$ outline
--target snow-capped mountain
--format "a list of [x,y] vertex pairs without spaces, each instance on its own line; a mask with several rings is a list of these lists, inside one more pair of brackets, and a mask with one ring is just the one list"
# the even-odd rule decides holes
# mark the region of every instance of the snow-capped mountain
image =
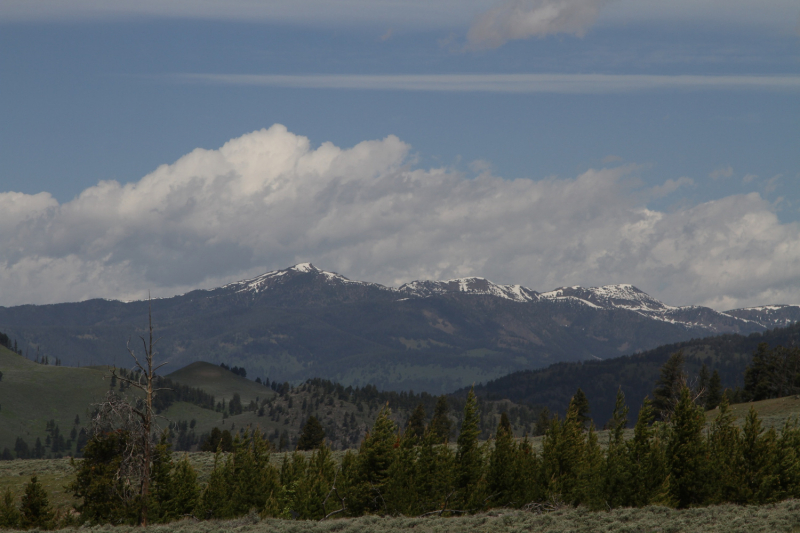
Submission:
[[673,307],[661,302],[630,284],[599,287],[564,287],[542,293],[521,285],[501,285],[479,277],[440,281],[417,280],[395,288],[349,278],[303,263],[209,290],[198,290],[170,298],[129,302],[99,300],[43,306],[0,307],[0,331],[19,341],[21,349],[58,357],[66,364],[129,364],[125,341],[147,322],[150,304],[161,341],[159,348],[175,368],[200,360],[246,367],[250,374],[293,383],[318,376],[353,385],[375,384],[383,388],[424,390],[437,394],[520,370],[540,368],[558,362],[613,358],[665,345],[722,333],[752,334],[800,320],[800,306],[768,306],[721,312],[701,306]]
[[725,314],[739,318],[755,322],[766,328],[784,327],[800,321],[800,306],[788,305],[767,305],[763,306],[736,309],[725,312]]
[[476,295],[489,295],[517,302],[529,302],[539,300],[539,293],[520,285],[498,285],[484,278],[475,277],[440,281],[414,281],[403,285],[397,290],[410,296],[423,297],[453,293],[460,293]]
[[285,269],[268,272],[254,278],[232,283],[221,288],[243,294],[269,296],[270,290],[290,289],[297,291],[299,277],[326,291],[313,294],[303,291],[305,296],[295,293],[297,303],[323,305],[332,301],[350,302],[364,298],[399,299],[462,295],[469,296],[491,296],[518,303],[548,302],[558,304],[574,304],[597,310],[618,310],[627,311],[652,319],[692,328],[701,328],[713,333],[751,331],[788,325],[800,321],[800,306],[776,305],[747,308],[721,312],[703,306],[669,306],[630,284],[619,284],[596,287],[562,287],[542,293],[521,285],[501,285],[481,277],[462,278],[443,281],[416,280],[394,288],[375,283],[351,280],[337,273],[321,270],[308,263],[301,263]]
[[238,293],[247,293],[256,294],[286,284],[299,275],[308,274],[321,278],[323,282],[332,285],[345,285],[367,287],[374,287],[389,290],[394,290],[375,283],[352,281],[347,278],[336,273],[324,271],[315,267],[310,263],[301,263],[285,269],[268,272],[257,277],[232,283],[222,287],[222,289],[232,289]]

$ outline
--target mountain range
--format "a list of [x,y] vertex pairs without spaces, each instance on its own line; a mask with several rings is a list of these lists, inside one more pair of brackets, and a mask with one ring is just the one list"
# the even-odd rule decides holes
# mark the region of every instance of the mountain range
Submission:
[[442,281],[416,281],[396,287],[352,280],[306,263],[209,290],[198,290],[170,298],[128,302],[97,299],[82,302],[0,308],[0,330],[16,340],[27,357],[57,357],[66,365],[112,364],[129,366],[126,341],[144,331],[150,304],[159,341],[159,355],[173,370],[199,360],[245,367],[250,375],[295,382],[316,376],[352,385],[373,384],[385,389],[447,392],[475,382],[483,382],[520,370],[541,368],[556,362],[606,359],[647,350],[661,345],[725,333],[749,334],[800,321],[800,306],[773,305],[720,312],[700,306],[671,307],[631,285],[613,285],[593,288],[565,287],[542,293],[519,285],[500,285],[479,277]]

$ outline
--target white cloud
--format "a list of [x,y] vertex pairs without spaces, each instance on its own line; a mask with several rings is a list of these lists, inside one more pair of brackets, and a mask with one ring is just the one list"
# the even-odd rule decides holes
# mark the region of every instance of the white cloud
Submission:
[[666,196],[674,192],[682,187],[694,186],[694,182],[691,178],[685,177],[681,177],[676,180],[672,179],[666,180],[662,185],[651,188],[651,195],[656,198]]
[[[233,139],[217,150],[196,150],[133,183],[102,182],[60,206],[47,194],[0,193],[0,304],[45,303],[98,297],[121,298],[143,297],[150,288],[155,296],[167,296],[198,287],[209,287],[306,260],[349,277],[395,285],[414,279],[481,275],[502,283],[521,283],[541,291],[568,284],[593,285],[628,281],[672,304],[708,303],[731,306],[765,303],[800,303],[800,225],[779,223],[771,204],[756,193],[729,197],[669,213],[647,209],[631,174],[635,166],[590,170],[572,179],[505,180],[484,171],[474,179],[444,168],[421,169],[410,167],[409,146],[393,136],[343,149],[327,143],[313,149],[307,140],[278,125]],[[649,192],[653,196],[689,183],[679,178]]]
[[713,170],[708,176],[713,180],[717,180],[721,178],[730,178],[733,174],[733,169],[730,165],[723,167],[719,167]]
[[271,74],[240,74],[178,73],[158,78],[173,82],[294,88],[455,92],[537,93],[598,94],[644,91],[758,90],[800,92],[800,76],[759,76],[739,75],[729,76],[683,75],[620,75],[598,74],[410,74],[388,75],[312,74],[289,75]]
[[549,35],[563,33],[582,37],[595,22],[601,8],[608,0],[505,0],[488,11],[476,17],[469,30],[467,38],[472,47],[496,48],[511,40],[526,39],[533,37],[545,37]]

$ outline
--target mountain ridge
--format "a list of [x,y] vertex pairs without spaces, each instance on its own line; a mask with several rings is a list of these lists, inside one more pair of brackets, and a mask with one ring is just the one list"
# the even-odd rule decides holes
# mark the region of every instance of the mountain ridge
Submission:
[[480,277],[441,281],[417,281],[394,287],[349,279],[338,274],[321,270],[306,262],[300,264],[212,289],[192,291],[175,297],[125,303],[99,299],[76,303],[0,308],[0,330],[19,341],[20,348],[32,358],[37,354],[60,358],[65,365],[114,364],[127,367],[130,358],[124,345],[128,339],[142,333],[151,307],[158,336],[163,338],[159,347],[171,370],[198,360],[246,367],[254,376],[295,383],[319,376],[352,386],[372,384],[387,390],[415,390],[441,394],[472,383],[485,382],[518,370],[542,368],[553,363],[614,358],[671,343],[725,333],[749,334],[770,328],[771,321],[789,320],[800,314],[798,306],[765,306],[738,311],[739,317],[700,307],[674,307],[665,305],[629,284],[596,288],[566,287],[543,293],[518,285],[499,285]]

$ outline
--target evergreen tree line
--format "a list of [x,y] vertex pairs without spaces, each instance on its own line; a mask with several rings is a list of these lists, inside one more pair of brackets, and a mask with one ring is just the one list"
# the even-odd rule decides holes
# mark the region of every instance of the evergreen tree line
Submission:
[[23,355],[22,349],[18,347],[16,339],[13,340],[13,343],[7,334],[0,332],[0,345],[18,354],[19,355]]
[[[166,377],[157,376],[154,382],[154,386],[160,389],[158,393],[154,398],[154,404],[153,406],[157,413],[160,413],[167,409],[175,402],[186,402],[191,403],[205,409],[215,409],[215,401],[214,396],[201,389],[183,385]],[[119,375],[124,378],[133,380],[137,379],[138,373],[122,369],[118,369]],[[112,376],[111,381],[111,388],[117,386],[116,376]],[[125,390],[124,382],[120,381],[119,386],[121,391]]]
[[[694,403],[692,391],[685,385],[668,420],[658,422],[650,401],[645,399],[631,438],[624,438],[628,411],[622,391],[618,391],[606,443],[602,447],[594,426],[581,419],[580,399],[575,395],[564,418],[553,417],[537,451],[528,438],[514,439],[508,417],[501,417],[493,439],[482,443],[479,438],[480,415],[475,395],[470,392],[464,405],[463,422],[454,447],[432,424],[419,428],[418,420],[401,431],[392,420],[390,408],[384,407],[358,450],[348,452],[338,465],[324,442],[309,456],[296,452],[277,465],[270,463],[270,442],[256,430],[233,437],[229,454],[219,446],[208,482],[201,486],[186,456],[175,461],[165,434],[154,452],[148,522],[166,522],[190,515],[198,519],[226,519],[257,512],[266,517],[318,520],[334,516],[389,515],[418,516],[430,515],[451,516],[497,508],[526,508],[553,502],[596,510],[657,504],[682,508],[722,503],[762,504],[800,496],[800,424],[788,421],[779,433],[774,427],[766,430],[752,407],[741,429],[735,423],[724,395],[713,423],[707,424],[703,408]],[[69,487],[80,503],[75,507],[83,523],[136,523],[141,507],[134,481],[116,476],[128,440],[123,431],[97,435],[86,445],[83,462],[75,463],[76,479]],[[3,508],[0,520],[9,523],[11,510]]]
[[[62,433],[58,424],[53,420],[46,422],[44,444],[39,436],[33,445],[29,445],[22,437],[17,437],[13,452],[6,447],[0,455],[0,460],[54,458],[60,458],[66,455],[72,455],[80,457],[84,447],[89,440],[89,436],[85,428],[80,427],[80,417],[76,414],[73,426],[68,434]],[[75,451],[73,452],[73,442]]]
[[[772,347],[800,347],[800,322],[790,326],[748,335],[728,334],[696,339],[658,347],[642,353],[609,359],[554,364],[543,369],[519,371],[475,387],[476,394],[492,399],[506,398],[516,403],[534,406],[547,406],[550,412],[559,412],[563,417],[572,393],[581,386],[592,404],[593,411],[601,421],[608,420],[613,409],[616,388],[621,385],[633,409],[631,418],[635,421],[637,408],[646,395],[652,394],[653,384],[658,378],[660,367],[676,352],[683,351],[686,369],[691,376],[698,377],[703,365],[712,373],[717,370],[723,389],[731,389],[731,395],[738,390],[743,392],[743,378],[746,368],[751,365],[759,344],[766,343]],[[468,388],[456,393],[466,398]],[[750,399],[743,396],[735,398],[731,400],[744,401]]]

